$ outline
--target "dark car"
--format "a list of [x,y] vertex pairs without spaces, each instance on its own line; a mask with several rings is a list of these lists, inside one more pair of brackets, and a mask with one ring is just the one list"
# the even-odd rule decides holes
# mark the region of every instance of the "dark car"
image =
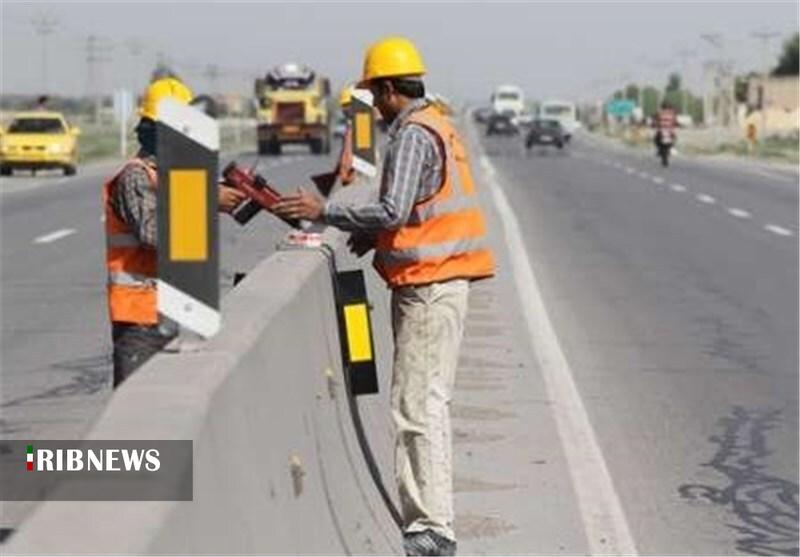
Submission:
[[530,149],[535,145],[554,145],[559,149],[563,149],[566,139],[566,132],[558,120],[552,119],[536,119],[532,121],[526,140],[526,148]]
[[504,112],[502,113],[492,113],[489,118],[487,124],[486,135],[514,135],[520,132],[515,116],[513,112]]
[[477,122],[483,124],[487,123],[492,111],[491,112],[491,107],[478,107],[473,112],[473,119]]

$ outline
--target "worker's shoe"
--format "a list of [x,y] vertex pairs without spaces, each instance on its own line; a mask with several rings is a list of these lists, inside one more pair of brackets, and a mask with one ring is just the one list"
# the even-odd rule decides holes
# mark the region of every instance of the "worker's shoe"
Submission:
[[403,547],[407,556],[454,556],[456,553],[456,542],[445,537],[429,529],[420,532],[404,533]]

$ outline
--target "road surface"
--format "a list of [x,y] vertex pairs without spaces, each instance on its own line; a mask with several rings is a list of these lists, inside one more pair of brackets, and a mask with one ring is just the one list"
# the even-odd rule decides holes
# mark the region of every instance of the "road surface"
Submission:
[[[456,509],[461,552],[476,554],[574,554],[631,549],[643,554],[797,554],[798,543],[798,182],[796,173],[740,163],[675,158],[670,168],[662,169],[655,158],[579,134],[564,152],[522,149],[520,138],[483,138],[471,127],[473,157],[499,263],[498,278],[475,285],[453,403]],[[103,232],[98,187],[107,168],[96,168],[71,179],[5,179],[0,187],[2,311],[2,435],[7,438],[76,437],[86,429],[109,395],[110,343],[104,308]],[[230,288],[234,271],[245,271],[271,252],[284,227],[263,216],[244,231],[223,219],[223,288]],[[279,184],[304,184],[309,175],[331,167],[332,160],[298,153],[261,162]],[[388,447],[384,431],[375,433],[377,446]],[[391,460],[385,450],[378,457],[385,468]]]
[[798,174],[745,164],[675,157],[670,168],[662,169],[654,155],[620,149],[583,135],[564,151],[538,149],[525,153],[518,138],[483,139],[484,149],[515,212],[550,315],[606,461],[638,551],[645,554],[789,554],[798,552]]

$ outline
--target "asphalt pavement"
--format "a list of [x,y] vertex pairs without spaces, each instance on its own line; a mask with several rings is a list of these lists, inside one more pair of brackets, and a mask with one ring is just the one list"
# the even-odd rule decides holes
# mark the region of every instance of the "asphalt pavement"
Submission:
[[[0,374],[2,397],[0,404],[0,438],[68,439],[80,436],[99,412],[110,393],[111,345],[105,298],[105,244],[102,217],[101,185],[119,164],[114,162],[83,166],[77,176],[66,178],[53,172],[31,176],[24,173],[0,180],[0,308],[2,315]],[[221,285],[223,293],[232,287],[235,274],[247,271],[272,252],[289,227],[262,213],[243,229],[226,215],[221,215]],[[331,157],[314,157],[299,147],[280,157],[258,157],[252,152],[239,153],[234,158],[249,166],[257,161],[259,170],[281,187],[309,186],[308,175],[329,170],[333,164]]]
[[[473,157],[499,263],[498,278],[475,285],[453,403],[456,509],[461,551],[471,554],[577,554],[629,550],[644,554],[798,554],[798,182],[796,173],[748,163],[676,157],[666,170],[652,156],[579,134],[565,150],[523,149],[521,138],[482,138],[480,128],[470,128]],[[109,169],[97,167],[72,178],[14,178],[0,183],[2,314],[2,436],[6,438],[69,438],[82,434],[109,394],[110,340],[105,312],[100,183]],[[261,215],[245,230],[222,217],[223,290],[231,287],[234,272],[245,271],[270,253],[286,229],[283,224]],[[285,187],[306,184],[309,175],[332,168],[332,160],[299,151],[261,161],[259,168]],[[256,155],[244,153],[236,158],[251,162]]]
[[515,213],[550,316],[596,436],[638,552],[648,554],[798,554],[798,181],[796,172],[747,163],[676,157],[669,168],[662,168],[654,154],[624,149],[580,133],[567,149],[523,149],[519,137],[482,138],[482,146]]

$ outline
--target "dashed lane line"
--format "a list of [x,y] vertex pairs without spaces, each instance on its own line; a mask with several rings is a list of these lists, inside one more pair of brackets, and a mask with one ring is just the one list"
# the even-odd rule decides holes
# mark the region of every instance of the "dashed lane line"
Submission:
[[773,224],[768,224],[763,228],[766,230],[777,235],[782,236],[788,237],[789,236],[793,236],[793,232],[790,230],[780,226]]
[[717,200],[713,197],[709,195],[705,194],[698,194],[696,197],[697,200],[703,203],[708,204],[715,204]]
[[673,191],[678,192],[685,192],[687,191],[687,187],[681,184],[675,183],[670,186]]
[[71,235],[77,231],[74,229],[70,229],[66,228],[54,231],[38,237],[33,240],[33,244],[44,244],[51,243]]
[[747,211],[742,209],[736,208],[729,208],[727,211],[729,214],[737,218],[744,219],[749,219],[753,216]]

